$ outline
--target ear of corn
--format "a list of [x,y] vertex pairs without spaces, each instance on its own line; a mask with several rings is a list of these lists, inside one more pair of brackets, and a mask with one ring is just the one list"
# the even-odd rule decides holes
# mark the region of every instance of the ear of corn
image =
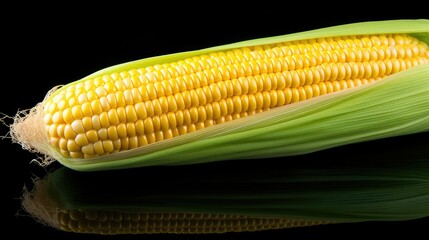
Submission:
[[399,135],[428,131],[428,86],[429,50],[427,43],[429,32],[429,20],[399,20],[391,21],[357,23],[269,38],[248,41],[200,50],[174,54],[140,60],[115,66],[102,70],[53,92],[42,104],[43,109],[36,114],[42,121],[43,139],[24,139],[15,133],[17,139],[26,145],[59,160],[63,164],[73,169],[85,171],[137,167],[153,165],[176,165],[235,159],[286,156],[307,153],[340,145]]
[[[63,168],[50,173],[42,180],[37,181],[33,191],[25,195],[23,205],[34,217],[54,227],[67,231],[104,234],[139,233],[205,233],[241,231],[251,231],[332,223],[375,221],[398,221],[418,219],[429,216],[429,180],[427,174],[429,166],[427,146],[428,142],[427,133],[357,144],[342,148],[287,158],[290,163],[286,169],[282,163],[274,159],[266,159],[263,167],[256,161],[249,161],[245,168],[238,162],[221,162],[214,164],[190,166],[180,166],[173,168],[143,168],[130,170],[83,173]],[[377,149],[377,151],[361,151],[368,148]]]

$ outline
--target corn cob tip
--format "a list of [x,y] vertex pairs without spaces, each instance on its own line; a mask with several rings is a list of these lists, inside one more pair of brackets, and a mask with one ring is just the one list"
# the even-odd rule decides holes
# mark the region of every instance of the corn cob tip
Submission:
[[[12,116],[13,122],[9,127],[10,129],[9,135],[13,143],[17,143],[21,145],[23,149],[33,153],[40,154],[39,157],[33,160],[35,162],[42,166],[48,165],[55,160],[54,158],[55,154],[49,146],[49,139],[47,134],[44,130],[45,128],[43,119],[44,115],[43,110],[43,102],[40,102],[35,106],[31,109],[19,110],[13,118]],[[56,87],[49,91],[46,96],[45,99],[51,95],[55,91],[60,87]]]
[[13,143],[17,143],[21,145],[24,150],[27,150],[33,153],[41,153],[47,156],[41,159],[41,163],[50,161],[50,159],[43,150],[44,149],[43,145],[45,145],[47,137],[43,127],[41,124],[43,124],[43,108],[41,103],[30,109],[22,110],[18,111],[13,118],[13,122],[10,126],[10,135]]

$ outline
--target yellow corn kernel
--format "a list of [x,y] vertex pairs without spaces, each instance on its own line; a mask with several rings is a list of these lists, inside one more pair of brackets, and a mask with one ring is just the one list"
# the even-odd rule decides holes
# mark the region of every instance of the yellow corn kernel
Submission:
[[83,147],[89,144],[89,141],[87,137],[84,133],[81,133],[77,135],[75,139],[77,145],[81,146],[82,147]]
[[86,132],[86,136],[89,141],[89,142],[94,143],[99,140],[98,136],[97,131],[93,130],[90,130]]
[[104,150],[102,141],[98,141],[93,144],[94,150],[96,154],[103,154],[105,153]]

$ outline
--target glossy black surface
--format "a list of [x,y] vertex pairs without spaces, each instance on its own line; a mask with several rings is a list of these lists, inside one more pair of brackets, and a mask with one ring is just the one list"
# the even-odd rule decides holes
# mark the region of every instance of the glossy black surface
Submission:
[[[171,212],[229,214],[274,218],[306,218],[318,220],[358,222],[365,221],[402,221],[429,216],[429,153],[427,149],[429,133],[416,134],[350,145],[298,156],[266,159],[226,161],[204,164],[163,167],[152,167],[100,172],[77,172],[63,167],[50,172],[43,179],[46,183],[44,190],[60,209],[103,209],[122,212]],[[48,201],[38,201],[38,205],[48,204]]]
[[[391,4],[378,9],[370,3],[358,2],[344,2],[334,9],[330,3],[312,4],[301,2],[292,6],[281,7],[264,2],[250,3],[235,12],[226,5],[215,7],[210,4],[196,11],[188,8],[184,9],[164,3],[159,6],[138,6],[122,3],[115,3],[107,12],[102,5],[92,9],[87,6],[76,7],[66,6],[51,10],[37,10],[36,7],[57,7],[49,6],[19,4],[2,9],[11,16],[1,15],[2,38],[2,93],[0,97],[0,112],[11,116],[19,109],[29,108],[43,99],[44,95],[54,86],[76,80],[102,68],[132,60],[158,55],[202,48],[244,40],[290,33],[334,25],[359,21],[410,18],[429,18],[427,11],[413,3],[399,5]],[[61,232],[37,223],[20,209],[20,199],[24,186],[32,187],[32,179],[44,176],[47,172],[60,167],[56,162],[45,169],[28,162],[36,156],[21,149],[19,145],[10,143],[10,139],[3,139],[0,143],[2,153],[2,234],[16,237],[33,236],[41,236],[45,239],[121,239],[121,236],[105,236],[83,235]],[[371,236],[390,237],[406,234],[408,239],[419,239],[421,233],[427,235],[428,218],[407,221],[393,222],[371,222],[320,226],[249,233],[230,233],[219,235],[169,235],[127,236],[127,239],[256,239],[276,239],[337,237],[344,238],[352,236],[364,238]],[[158,176],[164,180],[169,178],[173,181],[181,173],[170,169],[167,174]],[[377,151],[377,147],[373,146],[361,151]],[[335,153],[347,155],[347,150],[342,149]],[[2,125],[0,135],[6,134],[7,130]],[[404,145],[410,142],[410,138],[403,138]],[[427,134],[418,136],[427,138]],[[310,13],[311,9],[317,13]]]

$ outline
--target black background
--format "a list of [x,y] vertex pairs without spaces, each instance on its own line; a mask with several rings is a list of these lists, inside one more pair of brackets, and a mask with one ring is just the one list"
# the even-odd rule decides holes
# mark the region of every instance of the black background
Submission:
[[[376,20],[429,18],[427,11],[413,3],[401,2],[399,6],[392,3],[377,7],[371,3],[347,1],[336,3],[325,2],[318,4],[301,1],[297,3],[270,3],[266,1],[251,2],[232,8],[231,3],[206,2],[171,4],[166,2],[158,5],[143,2],[138,5],[120,1],[115,3],[94,6],[52,5],[31,5],[20,3],[3,7],[0,21],[1,31],[1,77],[0,112],[9,115],[14,115],[18,109],[28,109],[43,99],[45,94],[54,86],[77,80],[99,69],[124,62],[158,55],[197,49],[261,37],[273,36],[352,22]],[[0,141],[2,153],[2,203],[1,220],[3,220],[2,235],[11,234],[15,237],[29,236],[42,236],[50,239],[57,237],[64,239],[99,239],[120,238],[120,235],[111,237],[73,234],[56,231],[37,223],[20,211],[20,198],[24,185],[31,185],[32,178],[44,175],[49,169],[59,167],[56,163],[46,169],[28,162],[35,157],[7,139]],[[265,239],[282,239],[320,237],[336,237],[344,238],[352,236],[367,237],[376,235],[390,237],[405,233],[410,238],[418,238],[419,233],[427,233],[428,219],[403,222],[344,224],[249,233],[213,235],[188,235],[172,236],[166,235],[128,236],[129,239],[154,239],[167,238],[188,239],[233,239],[242,238]],[[6,135],[7,129],[2,126],[0,135]]]

